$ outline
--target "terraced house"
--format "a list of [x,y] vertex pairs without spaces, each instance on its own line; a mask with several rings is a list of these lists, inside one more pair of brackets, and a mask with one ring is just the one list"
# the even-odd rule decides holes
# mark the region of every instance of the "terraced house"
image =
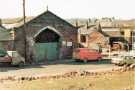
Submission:
[[109,37],[109,42],[112,48],[112,50],[129,50],[134,49],[134,42],[135,38],[134,40],[135,25],[134,20],[113,20],[115,21],[111,21],[104,23],[105,22],[101,22],[102,31],[106,33]]
[[80,43],[85,47],[91,48],[95,48],[99,46],[103,48],[107,48],[111,47],[111,51],[125,50],[129,50],[134,49],[134,44],[135,40],[134,36],[135,28],[134,29],[135,25],[134,20],[112,20],[106,21],[100,20],[94,23],[89,22],[89,23],[87,22],[83,27],[79,28],[78,38],[79,42]]

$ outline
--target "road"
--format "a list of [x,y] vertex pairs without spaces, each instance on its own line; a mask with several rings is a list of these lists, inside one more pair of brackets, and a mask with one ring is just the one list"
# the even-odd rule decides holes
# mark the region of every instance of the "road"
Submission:
[[76,62],[73,60],[63,60],[65,61],[61,61],[56,63],[49,64],[39,65],[29,65],[21,68],[17,67],[1,67],[0,70],[0,78],[4,77],[13,76],[31,76],[35,75],[33,76],[40,75],[49,75],[60,74],[65,73],[71,71],[84,71],[82,70],[89,71],[96,71],[101,70],[99,71],[106,70],[110,70],[114,68],[119,68],[119,67],[112,64],[108,61],[91,62],[86,63],[82,62]]

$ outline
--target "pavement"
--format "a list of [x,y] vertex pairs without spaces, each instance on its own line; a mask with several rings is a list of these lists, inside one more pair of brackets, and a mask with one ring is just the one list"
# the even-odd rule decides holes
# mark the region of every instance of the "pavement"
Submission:
[[15,67],[7,66],[9,67],[1,66],[0,69],[0,78],[4,77],[13,76],[17,77],[22,76],[31,76],[46,75],[48,76],[49,75],[63,74],[64,73],[74,71],[103,71],[115,69],[119,68],[119,67],[112,64],[111,64],[109,60],[96,61],[92,62],[85,63],[83,62],[76,62],[73,60],[59,60],[61,61],[57,61],[52,63],[43,64],[35,65],[27,65],[23,67],[19,68],[20,67]]

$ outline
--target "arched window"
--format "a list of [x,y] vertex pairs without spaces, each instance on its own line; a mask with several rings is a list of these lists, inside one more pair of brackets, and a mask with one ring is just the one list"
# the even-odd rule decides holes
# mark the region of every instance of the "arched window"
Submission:
[[47,29],[44,30],[37,35],[39,36],[36,36],[35,41],[37,43],[44,43],[55,42],[59,42],[60,36],[58,34],[51,30],[47,28]]

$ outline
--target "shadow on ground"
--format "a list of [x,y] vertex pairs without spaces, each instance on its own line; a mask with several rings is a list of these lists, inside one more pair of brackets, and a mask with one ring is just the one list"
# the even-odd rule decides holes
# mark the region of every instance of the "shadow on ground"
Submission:
[[19,67],[20,66],[15,66],[4,64],[0,64],[0,72],[6,72],[12,70],[16,70],[25,69],[34,68],[32,69],[37,68],[46,68],[41,66],[43,65],[38,64],[36,65],[37,64],[32,65],[28,64],[30,65],[26,65]]
[[25,65],[22,67],[17,67],[9,65],[0,64],[0,72],[6,72],[12,70],[16,70],[25,69],[34,68],[32,69],[37,68],[45,68],[46,65],[48,67],[50,65],[100,65],[107,64],[111,64],[110,60],[106,60],[96,61],[90,61],[86,62],[80,61],[76,61],[72,59],[67,59],[69,60],[58,60],[46,62],[44,62],[37,64],[29,64]]
[[46,65],[53,65],[62,64],[75,65],[89,65],[93,64],[96,65],[107,64],[111,64],[111,60],[107,59],[104,59],[100,61],[90,61],[86,62],[82,61],[76,61],[72,59],[68,60],[59,60],[51,62],[43,63]]

